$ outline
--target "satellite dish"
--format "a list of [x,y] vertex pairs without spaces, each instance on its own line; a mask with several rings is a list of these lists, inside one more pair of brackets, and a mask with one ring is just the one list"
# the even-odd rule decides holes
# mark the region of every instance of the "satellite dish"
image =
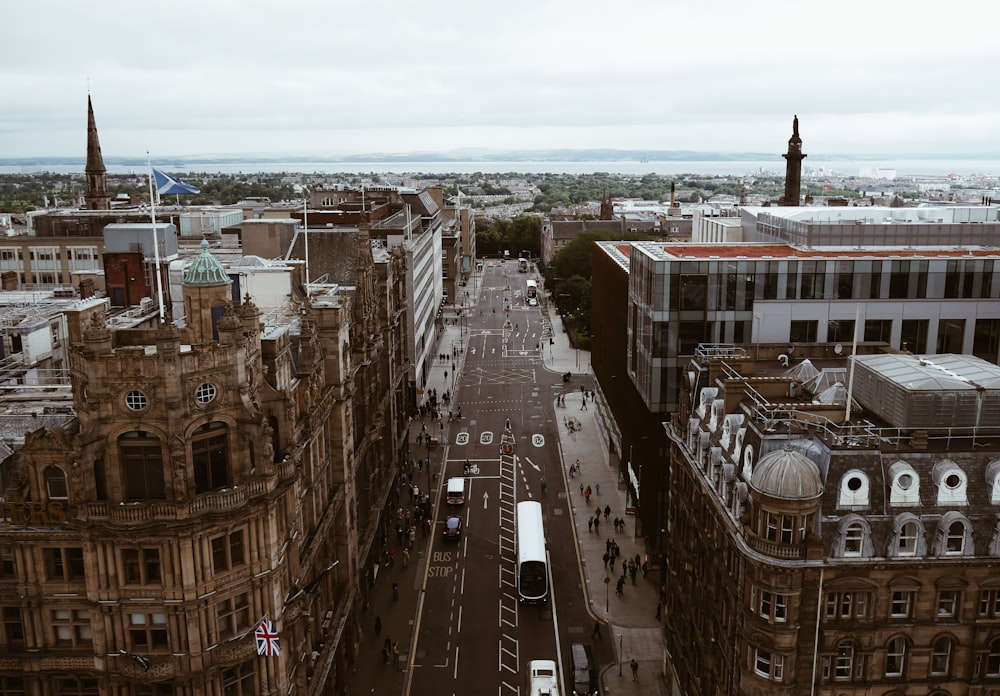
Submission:
[[836,343],[834,347],[834,351],[836,355],[841,355],[843,352],[843,348],[842,344],[838,342],[839,343]]

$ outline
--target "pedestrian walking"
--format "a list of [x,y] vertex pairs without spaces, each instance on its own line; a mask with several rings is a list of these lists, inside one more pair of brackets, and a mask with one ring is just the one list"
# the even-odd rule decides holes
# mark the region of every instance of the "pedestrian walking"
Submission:
[[598,516],[595,517],[593,521],[593,525],[596,533],[600,533],[599,529],[600,523],[600,517],[598,512]]
[[599,620],[595,620],[594,627],[592,633],[591,638],[600,638],[601,634],[600,631],[601,623]]
[[382,621],[380,617],[381,616],[376,616],[375,619],[375,629],[376,635],[380,634],[382,627]]
[[588,532],[592,532],[593,530],[594,521],[593,519],[588,517]]
[[638,664],[634,658],[633,658],[630,663],[631,670],[632,674],[632,680],[637,682],[639,681],[638,674]]
[[608,564],[610,557],[608,553],[606,552],[603,556],[603,560],[605,569],[609,568],[608,567]]
[[596,483],[595,484],[595,491],[597,495],[600,495],[600,483],[598,482]]
[[583,495],[585,491],[585,487],[583,483],[581,483],[580,486],[580,491],[581,495]]
[[614,572],[614,569],[616,557],[615,558],[614,554],[610,554],[610,559],[609,563],[611,571]]
[[[408,568],[409,555],[409,551],[406,549],[404,549],[403,554],[403,566]],[[411,528],[411,541],[413,536],[413,531]]]
[[623,596],[624,577],[619,578],[616,584],[616,594],[619,598]]
[[[607,521],[609,517],[610,513],[610,506],[606,505],[604,509],[604,517],[605,521]],[[598,485],[598,494],[599,492],[599,483]]]

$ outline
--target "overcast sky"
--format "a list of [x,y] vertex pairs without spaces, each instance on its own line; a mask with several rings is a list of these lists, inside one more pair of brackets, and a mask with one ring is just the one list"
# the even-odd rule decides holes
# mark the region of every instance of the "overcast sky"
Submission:
[[93,101],[104,155],[304,154],[317,155],[482,149],[599,148],[783,153],[797,112],[806,154],[918,154],[1000,153],[1000,92],[997,88],[1000,42],[994,37],[999,10],[989,2],[961,0],[932,4],[898,0],[837,0],[830,2],[719,0],[421,0],[346,1],[172,0],[162,3],[108,0],[9,0],[0,4],[0,157],[84,155],[88,83]]

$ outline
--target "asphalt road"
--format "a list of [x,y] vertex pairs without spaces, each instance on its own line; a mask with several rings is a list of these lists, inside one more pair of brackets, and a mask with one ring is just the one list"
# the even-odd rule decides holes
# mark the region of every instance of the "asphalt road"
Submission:
[[[564,413],[555,407],[556,396],[582,384],[577,376],[568,383],[543,367],[539,353],[548,345],[548,328],[538,307],[527,307],[524,290],[528,275],[517,272],[516,261],[490,263],[485,270],[479,304],[464,317],[466,358],[452,409],[462,408],[463,419],[450,425],[445,449],[446,473],[436,484],[445,487],[448,477],[466,478],[466,504],[449,507],[441,496],[435,527],[437,535],[427,560],[413,620],[416,629],[405,693],[421,696],[448,694],[527,694],[525,674],[530,659],[561,659],[564,681],[570,642],[588,641],[593,624],[586,610],[573,530],[568,509],[556,422]],[[545,605],[520,605],[517,599],[514,516],[516,502],[538,499],[542,504],[549,553],[552,591]],[[441,534],[448,515],[460,515],[464,527],[460,541],[446,540]],[[506,431],[513,438],[511,455],[502,457],[501,445]],[[547,492],[541,493],[541,477],[547,480]],[[471,471],[463,476],[467,460]]]

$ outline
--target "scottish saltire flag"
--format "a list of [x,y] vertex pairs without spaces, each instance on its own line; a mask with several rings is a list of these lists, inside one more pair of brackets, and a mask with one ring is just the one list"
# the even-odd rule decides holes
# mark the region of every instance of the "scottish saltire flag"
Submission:
[[268,616],[264,616],[255,631],[258,655],[265,656],[280,656],[280,646],[279,635]]
[[185,183],[178,179],[156,168],[152,168],[154,176],[157,192],[159,195],[170,194],[199,194],[201,190],[192,185]]

